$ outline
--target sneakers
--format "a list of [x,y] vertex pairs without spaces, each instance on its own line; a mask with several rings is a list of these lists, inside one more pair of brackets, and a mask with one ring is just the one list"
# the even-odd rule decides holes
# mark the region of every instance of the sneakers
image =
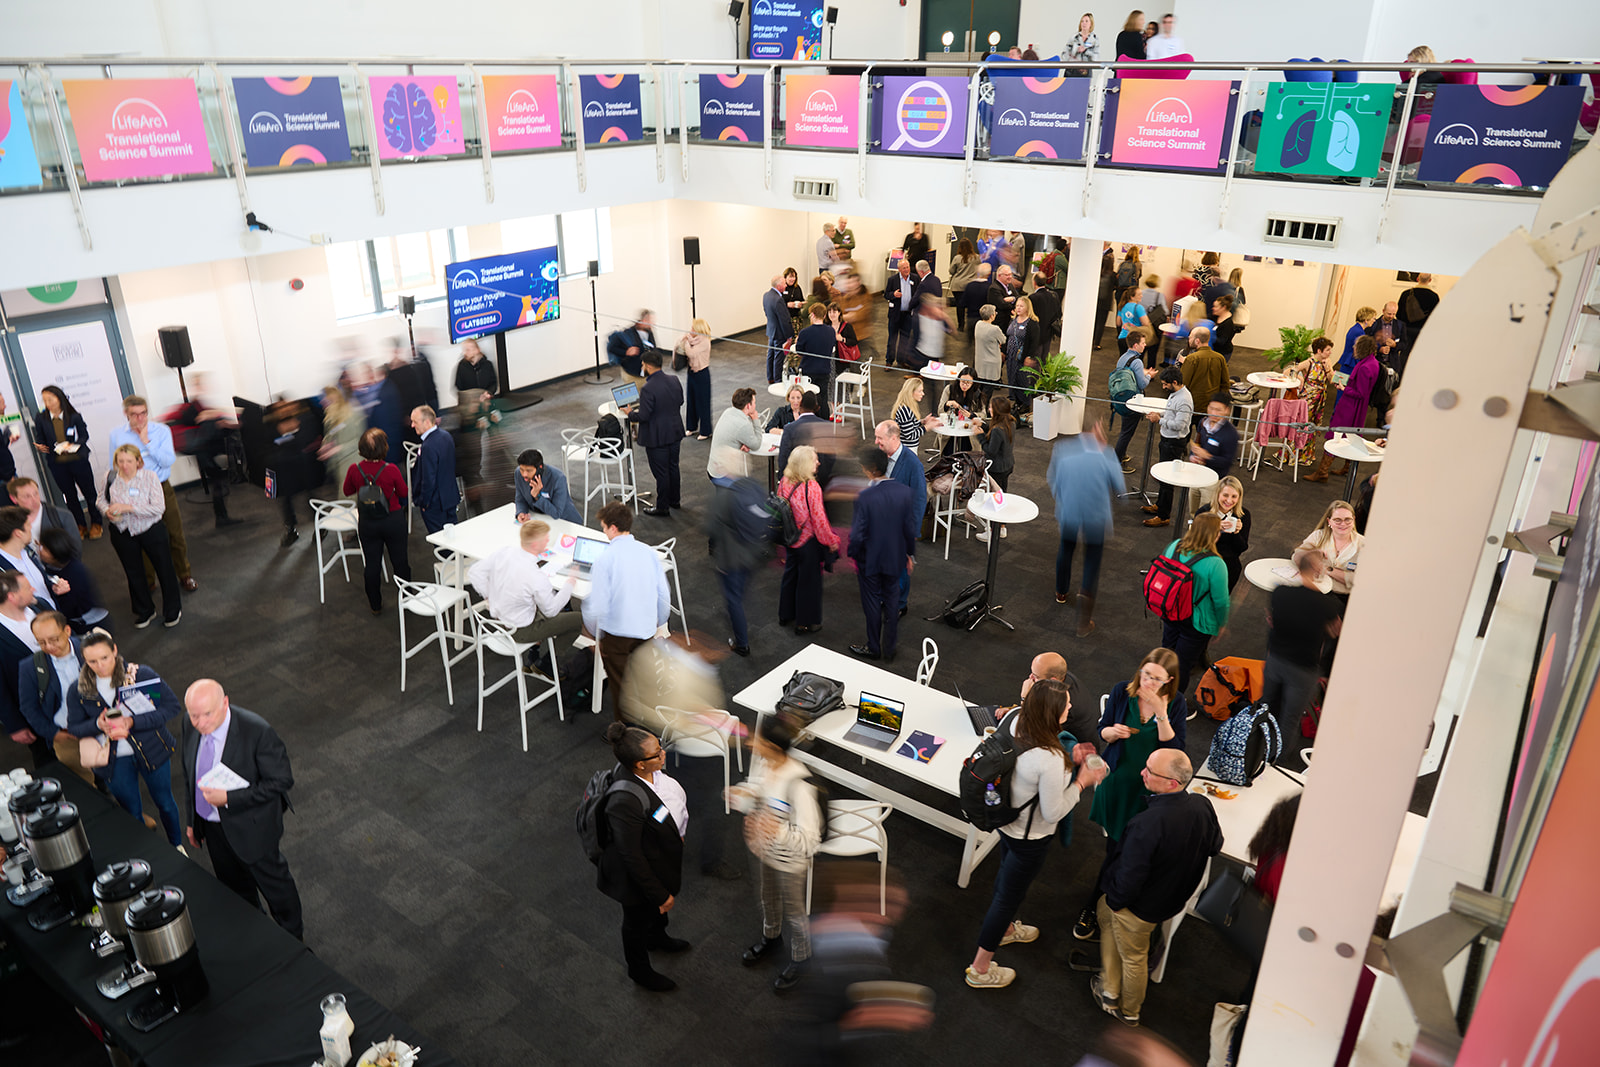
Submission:
[[978,973],[969,966],[965,971],[965,980],[967,985],[974,988],[1004,988],[1013,982],[1016,976],[1015,970],[991,962],[987,972]]
[[1109,996],[1104,989],[1103,978],[1101,974],[1095,974],[1091,977],[1089,985],[1090,990],[1100,1008],[1108,1014],[1115,1016],[1120,1015],[1119,998]]
[[164,620],[163,625],[167,628],[172,628],[177,626],[181,620],[181,610],[178,615],[169,620]]
[[155,616],[154,612],[135,620],[134,624],[135,628],[140,629],[148,627],[154,620]]
[[1099,929],[1097,917],[1095,911],[1089,908],[1083,908],[1073,927],[1072,933],[1075,939],[1083,941],[1097,940],[1099,935]]
[[1130,475],[1137,472],[1137,468],[1131,463],[1125,461],[1121,469],[1125,475]]
[[988,529],[984,529],[975,535],[977,541],[987,543],[990,541],[990,532]]
[[1014,921],[1000,941],[1000,946],[1016,943],[1028,943],[1036,941],[1040,934],[1039,928],[1016,921]]

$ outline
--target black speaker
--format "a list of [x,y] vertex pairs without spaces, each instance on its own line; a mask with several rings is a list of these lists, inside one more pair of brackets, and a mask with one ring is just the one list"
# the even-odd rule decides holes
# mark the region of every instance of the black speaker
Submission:
[[685,237],[683,241],[684,247],[684,264],[689,265],[699,265],[701,261],[700,254],[700,242],[698,237]]
[[728,12],[729,16],[736,20],[741,18],[744,7],[744,3],[739,0],[733,0],[729,5]]
[[836,24],[838,19],[838,7],[828,7],[826,10],[826,22],[829,24]]
[[587,263],[587,273],[589,277],[597,277],[599,273],[599,260],[589,260]]
[[415,300],[414,296],[408,295],[401,295],[398,299],[398,310],[404,316],[411,316],[415,314]]
[[170,368],[183,368],[193,364],[193,354],[188,331],[186,326],[170,326],[158,328],[158,337],[165,365]]

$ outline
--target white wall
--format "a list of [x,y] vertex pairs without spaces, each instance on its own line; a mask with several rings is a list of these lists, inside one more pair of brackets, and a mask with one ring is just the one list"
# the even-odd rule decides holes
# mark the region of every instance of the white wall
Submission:
[[1456,0],[1443,9],[1407,0],[1376,0],[1372,25],[1372,43],[1368,58],[1401,61],[1412,47],[1427,44],[1442,62],[1464,57],[1484,61],[1519,61],[1529,57],[1572,58],[1600,56],[1600,21],[1592,4],[1566,0],[1522,0],[1511,7],[1496,0]]
[[[831,55],[834,60],[900,60],[920,57],[921,0],[908,0],[902,5],[899,0],[829,0],[828,5],[839,8],[838,21],[834,30]],[[823,41],[826,56],[828,44],[826,26]]]
[[[1231,0],[1225,5],[1179,1],[1146,9],[1148,21],[1158,21],[1163,13],[1171,11],[1177,16],[1176,31],[1197,61],[1259,60],[1264,61],[1285,61],[1296,58],[1365,60],[1369,26],[1374,9],[1386,0],[1347,0],[1337,5],[1313,8],[1289,7],[1276,0]],[[1403,60],[1411,42],[1394,51],[1394,41],[1369,58]],[[1434,21],[1445,22],[1436,9]],[[1125,11],[1116,25],[1119,30]],[[1452,18],[1457,5],[1451,4]]]

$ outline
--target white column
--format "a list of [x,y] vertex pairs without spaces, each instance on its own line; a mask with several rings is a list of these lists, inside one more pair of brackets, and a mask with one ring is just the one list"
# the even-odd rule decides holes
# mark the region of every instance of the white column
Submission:
[[[1084,375],[1084,387],[1087,395],[1104,396],[1109,369],[1091,366],[1091,350],[1095,334],[1095,315],[1099,284],[1101,256],[1105,243],[1096,239],[1072,238],[1070,242],[1069,266],[1066,287],[1063,294],[1062,331],[1059,350],[1073,357]],[[1081,409],[1085,404],[1084,400],[1079,399],[1071,402]],[[1114,362],[1115,352],[1113,348],[1106,366]],[[1081,410],[1077,414],[1081,424]]]

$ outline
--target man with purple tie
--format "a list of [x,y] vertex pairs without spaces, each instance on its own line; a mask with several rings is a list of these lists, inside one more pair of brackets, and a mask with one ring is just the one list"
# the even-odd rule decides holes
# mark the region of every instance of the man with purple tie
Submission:
[[[217,879],[255,907],[263,897],[274,920],[290,934],[303,940],[302,910],[297,888],[279,846],[283,830],[282,812],[289,807],[288,792],[294,784],[290,762],[281,739],[263,718],[242,708],[233,708],[221,685],[213,679],[197,679],[184,695],[188,721],[183,730],[183,805],[189,845],[207,848]],[[232,789],[201,783],[220,766],[231,772]]]

